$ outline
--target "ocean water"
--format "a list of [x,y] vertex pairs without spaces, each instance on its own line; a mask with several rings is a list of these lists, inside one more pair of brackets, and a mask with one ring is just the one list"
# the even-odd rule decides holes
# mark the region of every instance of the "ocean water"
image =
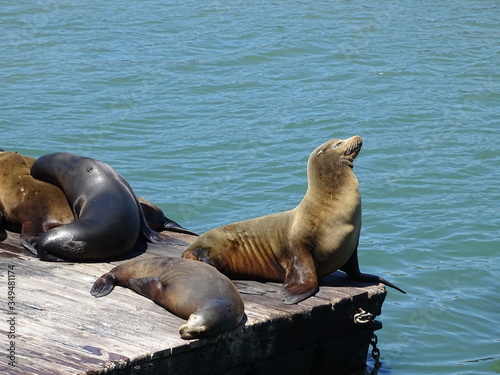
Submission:
[[129,180],[136,193],[158,204],[171,218],[200,233],[223,224],[290,209],[299,203],[306,189],[306,162],[313,149],[331,138],[346,138],[359,133],[365,142],[354,166],[363,198],[363,225],[359,250],[361,270],[386,277],[407,291],[407,296],[390,289],[380,319],[385,327],[377,332],[383,365],[380,374],[500,374],[500,257],[500,190],[500,3],[495,0],[414,1],[260,1],[107,1],[17,1],[0,7],[2,39],[0,46],[0,147],[35,157],[55,151],[75,152],[108,162]]

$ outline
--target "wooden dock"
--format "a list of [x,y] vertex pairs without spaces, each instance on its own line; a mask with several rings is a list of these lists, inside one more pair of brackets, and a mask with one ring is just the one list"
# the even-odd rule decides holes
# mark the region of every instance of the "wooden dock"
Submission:
[[[1,347],[0,374],[7,374],[198,374],[260,375],[281,373],[292,374],[363,374],[371,332],[353,323],[353,317],[359,308],[376,315],[380,314],[386,291],[383,285],[370,285],[349,281],[340,271],[321,280],[320,291],[314,296],[296,305],[286,305],[280,300],[279,284],[248,281],[236,281],[237,288],[263,294],[242,294],[245,305],[245,320],[233,331],[211,338],[187,341],[180,338],[177,330],[184,320],[173,315],[151,301],[125,288],[118,287],[108,296],[96,300],[88,292],[96,279],[120,262],[102,263],[49,263],[38,260],[20,246],[19,235],[0,229],[0,309],[2,316],[0,327]],[[162,247],[157,245],[140,243],[135,256],[159,255],[180,256],[185,246]],[[188,235],[167,233],[189,243],[195,238]],[[8,290],[15,292],[8,297]]]

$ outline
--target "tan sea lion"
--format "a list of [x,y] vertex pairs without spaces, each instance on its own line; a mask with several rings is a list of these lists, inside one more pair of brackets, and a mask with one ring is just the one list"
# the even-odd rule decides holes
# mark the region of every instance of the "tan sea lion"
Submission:
[[353,163],[362,146],[362,137],[355,136],[346,140],[330,140],[313,151],[308,162],[308,190],[299,205],[290,211],[273,214],[223,226],[209,231],[201,235],[184,251],[182,257],[206,262],[231,278],[242,278],[284,282],[282,293],[286,304],[296,303],[314,294],[318,288],[318,278],[340,269],[346,272],[349,278],[360,281],[379,282],[405,292],[381,277],[361,273],[358,266],[357,251],[361,225],[361,201],[358,182],[353,171]]
[[74,221],[73,213],[62,190],[55,186],[46,182],[37,180],[30,175],[30,170],[36,159],[13,152],[0,152],[0,214],[2,218],[2,225],[12,230],[20,232],[23,238],[32,237],[58,226],[70,223]]
[[167,257],[151,257],[142,259],[134,259],[126,262],[116,267],[96,280],[90,292],[94,297],[101,297],[110,293],[116,285],[124,286],[148,298],[181,318],[188,319],[187,323],[180,326],[179,333],[183,339],[191,339],[215,335],[233,329],[241,322],[244,312],[244,304],[238,291],[232,282],[228,278],[212,267],[203,263],[181,258]]

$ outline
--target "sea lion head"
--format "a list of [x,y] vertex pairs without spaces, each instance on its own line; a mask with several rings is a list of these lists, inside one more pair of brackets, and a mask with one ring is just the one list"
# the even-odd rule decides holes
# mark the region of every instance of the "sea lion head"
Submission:
[[316,185],[333,187],[337,186],[340,177],[352,171],[354,161],[361,149],[363,141],[361,137],[356,135],[345,140],[333,139],[323,144],[315,149],[310,156],[308,164],[308,179]]
[[182,339],[191,339],[209,336],[221,333],[233,328],[240,322],[243,315],[243,302],[239,307],[229,299],[223,298],[217,298],[207,303],[199,309],[191,314],[187,322],[179,327],[179,332]]

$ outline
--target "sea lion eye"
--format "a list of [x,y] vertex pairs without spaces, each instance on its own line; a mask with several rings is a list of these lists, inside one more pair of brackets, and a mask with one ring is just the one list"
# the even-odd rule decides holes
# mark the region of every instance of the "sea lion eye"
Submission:
[[334,149],[339,147],[342,143],[342,141],[340,141],[336,143],[332,148]]
[[321,151],[318,151],[317,156],[320,156],[323,152],[323,150],[319,150]]

